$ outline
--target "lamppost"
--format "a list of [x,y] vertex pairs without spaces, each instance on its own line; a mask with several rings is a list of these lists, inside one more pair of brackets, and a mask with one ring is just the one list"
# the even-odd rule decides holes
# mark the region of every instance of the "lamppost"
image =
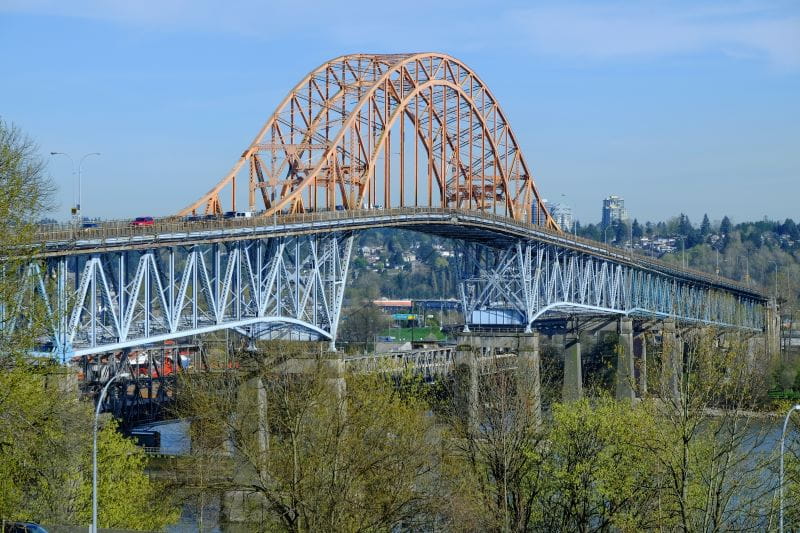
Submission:
[[788,412],[785,418],[781,437],[780,452],[780,468],[779,491],[779,531],[782,533],[784,529],[784,519],[783,508],[784,492],[783,488],[784,484],[784,459],[785,437],[788,423],[791,413],[796,410],[800,412],[800,404],[795,404]]
[[[78,180],[77,199],[75,207],[75,218],[79,223],[81,220],[81,197],[82,175],[82,167],[84,160],[88,157],[93,155],[100,156],[102,153],[96,152],[84,154],[79,161],[77,174]],[[75,168],[74,159],[69,154],[62,152],[50,152],[50,156],[57,155],[63,155],[71,159],[73,180],[75,176]]]
[[607,238],[607,232],[609,229],[613,230],[614,228],[614,227],[610,225],[606,227],[604,231],[604,242],[607,246],[608,243]]
[[[574,213],[570,207],[571,218],[573,233],[574,238],[576,239],[577,237],[576,218]],[[564,199],[565,202],[569,199],[565,193],[561,193],[561,195]]]
[[98,399],[94,420],[93,435],[93,474],[92,497],[92,528],[91,533],[98,533],[97,518],[98,501],[97,494],[97,443],[98,421],[100,411],[106,394],[111,384],[121,374],[114,374],[109,380],[103,388]]
[[684,235],[680,235],[675,238],[677,238],[681,239],[682,245],[682,267],[686,269],[685,250],[685,242],[686,236]]
[[779,264],[775,261],[773,260],[768,262],[775,265],[775,283],[774,296],[776,300],[776,304],[777,302],[777,296],[778,278]]

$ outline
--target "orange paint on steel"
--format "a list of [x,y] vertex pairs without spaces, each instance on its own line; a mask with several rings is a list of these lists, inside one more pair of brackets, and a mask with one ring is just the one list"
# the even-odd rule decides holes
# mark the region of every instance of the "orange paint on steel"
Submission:
[[[237,173],[249,161],[248,206],[255,208],[255,188],[260,189],[266,216],[320,209],[319,191],[325,191],[324,207],[351,209],[377,205],[378,154],[383,155],[383,207],[405,206],[407,189],[405,164],[406,118],[414,128],[414,206],[419,206],[419,144],[427,154],[427,205],[433,205],[433,183],[439,188],[438,205],[475,208],[559,229],[544,206],[515,137],[494,96],[478,76],[457,59],[438,53],[378,55],[359,54],[335,58],[312,71],[287,95],[228,174],[205,195],[179,212],[181,216],[205,208],[206,212],[221,213],[220,191],[231,186],[231,207],[235,210]],[[268,169],[258,158],[259,152],[270,158]],[[480,190],[475,185],[475,169],[480,166]],[[399,154],[393,151],[393,141],[399,135]],[[399,119],[399,133],[393,136],[390,132]],[[474,154],[479,135],[481,155]],[[400,165],[397,173],[392,172],[393,163]],[[535,218],[530,211],[535,201]]]

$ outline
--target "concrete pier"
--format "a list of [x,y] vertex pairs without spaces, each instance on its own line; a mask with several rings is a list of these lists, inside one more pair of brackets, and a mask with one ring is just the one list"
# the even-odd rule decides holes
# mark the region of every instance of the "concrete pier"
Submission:
[[616,392],[616,399],[621,400],[626,399],[633,400],[635,396],[634,376],[635,372],[634,362],[633,331],[633,323],[630,318],[624,317],[619,320],[619,337],[617,353]]
[[575,327],[571,327],[569,331],[564,335],[564,380],[562,392],[562,398],[564,402],[575,401],[581,399],[583,395],[582,371],[581,356],[581,347],[579,333]]

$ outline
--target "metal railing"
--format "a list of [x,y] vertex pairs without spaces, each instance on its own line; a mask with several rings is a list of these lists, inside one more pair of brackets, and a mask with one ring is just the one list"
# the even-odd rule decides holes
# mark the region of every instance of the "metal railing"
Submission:
[[[78,242],[87,243],[98,241],[108,246],[108,239],[128,239],[134,237],[151,237],[154,243],[166,237],[186,234],[187,239],[197,234],[219,231],[221,237],[226,231],[251,229],[253,234],[272,233],[278,228],[297,231],[286,226],[303,226],[308,232],[325,231],[324,227],[313,228],[315,223],[348,221],[352,223],[380,218],[387,219],[402,217],[419,218],[426,215],[442,217],[465,217],[480,222],[491,222],[495,225],[504,226],[519,233],[534,233],[553,243],[569,247],[579,252],[596,254],[616,261],[652,269],[661,273],[687,276],[712,284],[721,285],[766,299],[765,295],[756,289],[733,280],[691,268],[673,265],[665,261],[634,253],[632,248],[627,251],[607,244],[510,218],[506,216],[482,211],[456,208],[424,207],[402,207],[379,209],[332,210],[269,216],[258,214],[244,218],[227,218],[221,217],[192,220],[173,216],[153,219],[153,225],[135,226],[130,219],[104,221],[93,227],[84,228],[69,224],[38,225],[34,240],[42,246],[45,253],[49,247],[75,248]],[[408,225],[414,224],[414,220],[409,220]]]

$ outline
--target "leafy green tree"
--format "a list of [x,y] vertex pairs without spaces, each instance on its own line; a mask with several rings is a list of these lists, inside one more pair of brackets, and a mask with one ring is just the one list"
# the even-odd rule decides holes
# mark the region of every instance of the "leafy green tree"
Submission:
[[[769,509],[768,484],[763,475],[772,458],[758,451],[764,440],[764,433],[749,415],[758,405],[760,394],[766,387],[766,366],[753,363],[760,358],[748,359],[746,342],[741,338],[729,334],[724,344],[718,345],[716,331],[701,330],[688,337],[688,348],[678,374],[663,353],[656,366],[648,369],[648,376],[654,377],[652,390],[659,392],[660,400],[643,403],[655,419],[656,433],[643,444],[658,464],[657,472],[664,477],[659,489],[659,523],[663,528],[684,531],[721,531],[763,528],[765,509]],[[670,393],[673,379],[678,379],[677,395]]]
[[[71,372],[61,367],[31,360],[28,356],[45,324],[45,310],[33,304],[40,299],[20,297],[20,274],[35,258],[34,223],[49,204],[52,186],[44,173],[44,167],[35,144],[18,129],[0,119],[0,254],[3,258],[3,274],[0,278],[0,304],[6,309],[5,320],[16,320],[14,329],[4,322],[0,337],[0,519],[23,520],[61,524],[87,525],[91,510],[86,495],[91,489],[91,469],[85,466],[90,457],[93,416],[90,404],[81,401]],[[130,528],[162,527],[175,518],[174,513],[160,511],[158,485],[151,483],[145,475],[143,462],[118,461],[106,451],[137,454],[132,443],[121,438],[111,426],[104,430],[104,442],[116,444],[100,454],[101,461],[107,461],[102,470],[112,479],[128,480],[136,486],[118,485],[116,494],[108,496],[108,503],[127,499],[127,491],[143,498],[137,505],[152,512],[146,520],[138,516],[138,512],[112,505],[104,516],[107,522]]]
[[[183,384],[188,393],[185,414],[194,417],[193,431],[207,435],[193,447],[193,454],[229,456],[237,471],[226,489],[240,491],[246,501],[242,509],[254,529],[265,531],[388,531],[401,526],[409,528],[425,526],[431,515],[431,507],[441,503],[437,491],[430,489],[438,456],[433,419],[426,414],[430,408],[413,382],[399,393],[392,382],[375,373],[332,378],[330,361],[310,358],[298,347],[281,343],[267,353],[258,354],[258,364],[245,379],[223,382],[211,376],[195,376]],[[248,392],[244,381],[258,384]]]
[[658,489],[660,474],[656,458],[647,452],[646,445],[654,436],[657,423],[649,411],[626,402],[618,402],[602,394],[596,402],[582,401],[554,405],[552,427],[547,436],[547,457],[544,462],[542,476],[545,481],[545,488],[536,513],[540,520],[535,529],[542,531],[640,531],[658,526]]
[[[165,496],[160,485],[151,481],[145,471],[148,462],[143,450],[129,439],[122,436],[118,431],[116,422],[110,419],[98,434],[98,500],[101,504],[98,508],[98,523],[100,527],[152,531],[161,530],[179,519],[180,512],[173,499]],[[79,492],[77,522],[83,524],[91,521],[91,508],[92,494],[91,476],[83,483]],[[90,473],[92,466],[91,453],[84,453],[82,471]]]

